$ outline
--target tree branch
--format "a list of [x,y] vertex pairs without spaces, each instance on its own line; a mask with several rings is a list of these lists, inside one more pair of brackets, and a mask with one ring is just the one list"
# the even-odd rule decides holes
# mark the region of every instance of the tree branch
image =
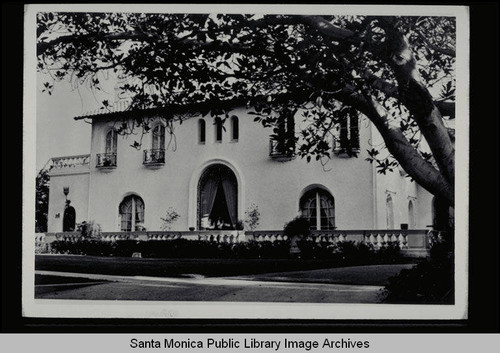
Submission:
[[454,163],[454,147],[447,130],[443,123],[443,120],[439,110],[434,103],[431,95],[423,83],[418,72],[414,56],[404,35],[390,24],[382,22],[387,35],[387,41],[389,46],[393,49],[386,59],[388,63],[392,68],[395,74],[397,80],[400,99],[412,114],[427,142],[441,173],[450,184],[454,185],[455,172]]
[[139,41],[152,40],[151,36],[143,32],[135,30],[137,31],[122,32],[116,33],[91,33],[77,36],[73,34],[69,35],[61,36],[52,40],[47,42],[43,42],[39,41],[37,44],[37,55],[43,55],[47,50],[61,44],[77,43],[86,40],[110,40],[108,41],[117,40],[135,40]]
[[442,48],[435,45],[431,43],[430,42],[420,31],[415,31],[416,34],[423,40],[427,47],[428,47],[433,50],[442,54],[445,55],[452,57],[456,57],[456,53],[455,50],[447,48]]
[[387,111],[377,102],[371,98],[365,98],[360,95],[347,92],[343,92],[335,96],[338,100],[357,109],[372,121],[381,135],[389,152],[396,158],[404,170],[420,185],[431,193],[443,197],[452,205],[454,201],[454,190],[453,185],[446,181],[439,171],[434,168],[429,162],[425,161],[415,148],[411,145],[400,129],[400,128],[390,125],[387,118]]
[[315,16],[301,15],[297,16],[302,20],[302,22],[314,28],[319,32],[324,35],[331,39],[338,41],[348,39],[348,38],[353,39],[356,41],[360,41],[360,39],[355,39],[355,33],[349,30],[342,28],[336,26],[327,21],[321,16]]

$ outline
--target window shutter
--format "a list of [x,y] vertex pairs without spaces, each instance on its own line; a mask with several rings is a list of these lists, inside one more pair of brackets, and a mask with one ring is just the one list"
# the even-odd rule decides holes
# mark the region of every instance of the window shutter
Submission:
[[359,131],[359,123],[358,116],[356,112],[355,112],[349,117],[350,123],[350,138],[349,140],[351,149],[354,149],[359,150],[360,146]]
[[347,149],[349,144],[349,140],[348,133],[349,132],[348,125],[348,118],[345,118],[347,119],[341,121],[340,124],[340,148],[343,149]]

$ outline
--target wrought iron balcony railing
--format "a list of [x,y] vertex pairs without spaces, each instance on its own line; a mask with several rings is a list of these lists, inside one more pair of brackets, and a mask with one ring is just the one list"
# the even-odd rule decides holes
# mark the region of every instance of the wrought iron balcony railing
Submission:
[[161,165],[165,163],[165,150],[163,149],[153,149],[151,150],[144,150],[144,154],[143,163],[145,165]]
[[289,161],[295,157],[295,143],[294,139],[288,138],[278,140],[270,138],[270,157],[275,160],[284,161]]
[[115,153],[100,153],[96,155],[96,167],[99,168],[115,168],[117,165],[117,154]]
[[359,141],[355,140],[351,141],[347,139],[343,139],[335,137],[334,136],[333,143],[333,153],[338,156],[350,157],[356,155],[360,152]]

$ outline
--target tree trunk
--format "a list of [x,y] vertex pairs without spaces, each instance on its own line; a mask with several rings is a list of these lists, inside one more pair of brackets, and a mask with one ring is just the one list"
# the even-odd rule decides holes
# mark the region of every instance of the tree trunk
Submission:
[[417,150],[412,146],[399,128],[395,126],[391,126],[387,118],[387,113],[384,107],[371,98],[367,99],[357,94],[347,94],[345,93],[336,97],[340,101],[354,107],[370,119],[377,129],[383,138],[386,146],[388,150],[400,164],[403,169],[420,185],[434,195],[441,197],[446,200],[452,205],[454,204],[454,190],[453,185],[446,180],[437,169],[433,167],[431,163],[423,159]]
[[437,165],[442,174],[449,184],[453,187],[454,183],[455,168],[454,161],[454,146],[452,142],[447,129],[443,123],[442,117],[429,92],[422,82],[416,66],[416,61],[405,37],[399,32],[393,29],[388,36],[390,41],[389,47],[396,49],[388,53],[388,60],[394,71],[397,79],[400,98],[403,103],[407,107],[420,129],[428,144]]

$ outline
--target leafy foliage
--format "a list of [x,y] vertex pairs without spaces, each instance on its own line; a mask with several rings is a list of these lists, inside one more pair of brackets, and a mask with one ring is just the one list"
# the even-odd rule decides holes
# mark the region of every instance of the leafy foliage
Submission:
[[403,270],[396,276],[390,278],[389,283],[385,288],[386,296],[384,300],[391,303],[409,303],[446,304],[453,304],[454,298],[453,266],[449,263],[428,261],[423,261],[411,269]]
[[257,205],[253,204],[252,203],[246,211],[245,210],[245,215],[246,217],[245,222],[249,227],[252,231],[256,229],[259,224],[260,214],[259,210]]
[[287,237],[291,238],[295,236],[301,236],[302,238],[306,238],[309,236],[311,232],[310,227],[311,227],[309,222],[306,218],[299,216],[286,224],[284,228],[284,235],[289,236]]
[[399,274],[393,277],[389,278],[389,282],[384,289],[384,302],[395,303],[415,303],[438,304],[454,304],[454,269],[453,252],[448,242],[441,242],[435,243],[431,249],[431,258],[420,263],[411,269],[402,270]]
[[36,185],[35,222],[35,232],[45,232],[47,231],[49,191],[50,183],[50,177],[47,170],[43,169],[39,173],[36,178]]
[[[358,156],[355,140],[343,138],[339,128],[346,120],[361,112],[373,122],[383,137],[389,152],[383,153],[384,145],[373,146],[368,159],[376,164],[379,173],[391,172],[401,161],[410,176],[434,194],[444,191],[443,182],[453,189],[453,165],[447,165],[452,148],[450,140],[442,133],[445,128],[434,108],[454,101],[455,39],[456,26],[454,17],[311,16],[230,14],[58,13],[37,13],[38,70],[50,77],[41,90],[51,93],[55,81],[70,80],[75,85],[87,85],[99,91],[103,80],[111,73],[119,79],[121,96],[131,98],[130,113],[132,124],[124,122],[119,133],[131,133],[135,129],[149,130],[149,117],[160,114],[166,121],[182,121],[199,113],[226,120],[235,106],[247,106],[258,122],[271,129],[274,137],[290,112],[302,114],[301,130],[293,139],[299,155],[309,161],[313,159],[326,163],[332,157],[338,139],[348,142],[344,151],[350,156]],[[432,97],[426,87],[442,88],[441,97]],[[102,112],[111,111],[111,102],[102,100]],[[430,152],[421,147],[424,140],[429,141]],[[432,173],[434,180],[426,183]],[[447,193],[448,201],[454,196]],[[140,141],[132,145],[140,147]]]
[[163,223],[162,228],[162,230],[171,230],[171,229],[173,225],[181,215],[172,207],[169,207],[166,212],[165,216],[160,218]]
[[51,247],[53,253],[98,256],[131,257],[133,253],[140,252],[142,257],[147,258],[236,258],[240,259],[267,258],[286,259],[289,255],[289,242],[285,241],[270,242],[268,241],[261,242],[253,241],[237,243],[221,243],[213,241],[209,241],[178,239],[169,241],[158,241],[154,240],[148,241],[122,240],[113,242],[82,238],[74,242],[60,241],[52,242]]
[[77,224],[77,231],[80,231],[82,237],[86,239],[88,238],[93,239],[100,239],[102,234],[102,230],[101,225],[92,220],[91,219],[90,221],[84,221],[81,223]]
[[[51,243],[51,253],[97,256],[131,257],[133,253],[140,252],[143,258],[224,258],[247,259],[287,259],[291,257],[290,250],[290,241],[253,241],[232,243],[221,243],[213,241],[207,241],[179,239],[168,241],[153,240],[149,241],[121,240],[113,242],[87,238],[82,238],[74,242],[58,241]],[[304,260],[313,259],[331,261],[332,266],[345,266],[392,263],[403,262],[402,258],[399,253],[394,253],[394,257],[390,259],[385,254],[383,249],[376,250],[372,247],[363,243],[341,242],[336,244],[328,243],[318,243],[303,238],[298,244],[301,251],[300,258]]]

